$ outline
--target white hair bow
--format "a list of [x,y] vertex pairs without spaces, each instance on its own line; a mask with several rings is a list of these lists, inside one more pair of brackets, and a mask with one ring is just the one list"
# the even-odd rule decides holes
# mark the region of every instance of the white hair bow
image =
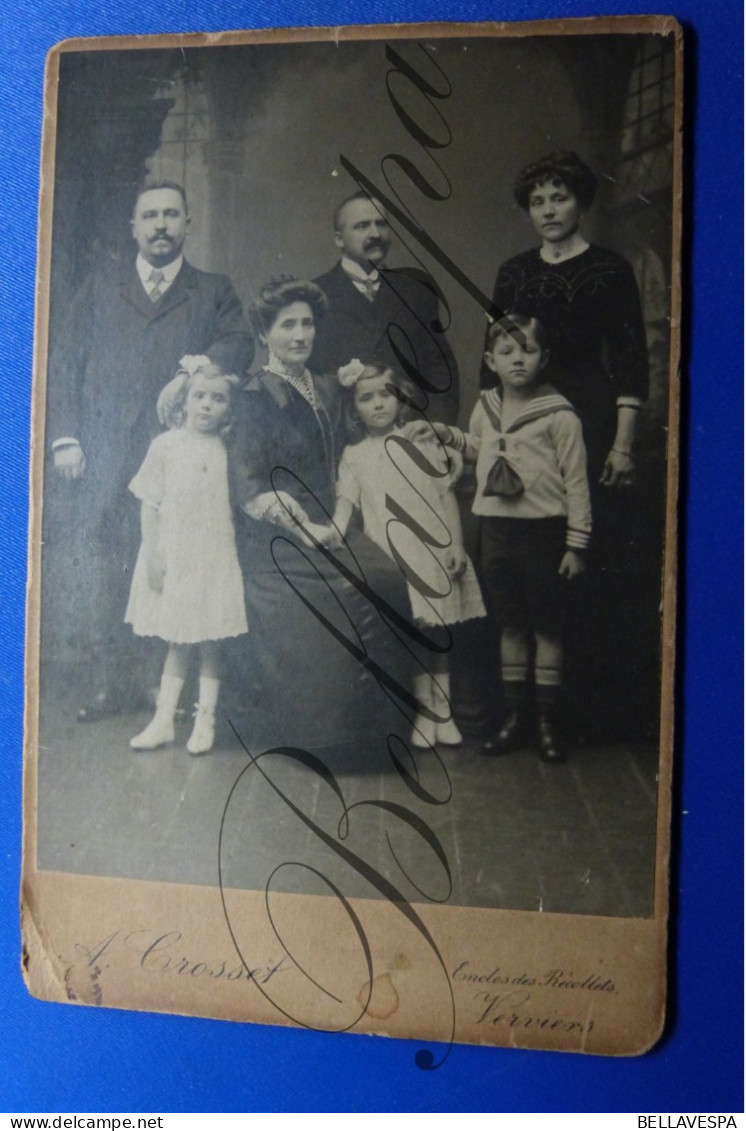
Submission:
[[344,366],[339,368],[337,373],[338,379],[343,387],[348,388],[353,387],[363,374],[366,367],[359,359],[355,358]]
[[185,372],[192,378],[196,372],[213,364],[210,359],[205,355],[184,355],[179,362],[179,372]]

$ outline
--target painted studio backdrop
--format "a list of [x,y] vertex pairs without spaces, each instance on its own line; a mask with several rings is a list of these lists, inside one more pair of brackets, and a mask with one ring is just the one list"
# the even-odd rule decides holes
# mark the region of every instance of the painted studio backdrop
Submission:
[[[281,273],[312,280],[331,269],[340,255],[333,238],[334,208],[359,188],[348,169],[359,169],[437,245],[437,254],[392,215],[393,244],[386,266],[425,268],[443,294],[447,338],[459,371],[458,425],[466,429],[478,398],[487,317],[474,293],[491,297],[498,266],[539,243],[527,216],[514,201],[512,186],[519,169],[551,152],[575,150],[599,178],[596,199],[581,222],[586,240],[623,256],[632,267],[642,301],[651,390],[638,419],[635,484],[619,492],[615,568],[599,579],[592,571],[572,595],[567,632],[564,719],[569,762],[543,766],[529,746],[496,759],[481,749],[504,709],[494,619],[472,621],[454,631],[450,660],[452,709],[465,741],[421,763],[422,783],[440,799],[426,815],[449,859],[451,886],[446,892],[437,862],[422,863],[423,886],[458,905],[625,916],[652,914],[660,696],[661,572],[665,511],[673,160],[673,42],[647,35],[559,36],[500,39],[460,39],[396,43],[399,68],[382,41],[77,52],[61,55],[54,185],[49,357],[67,334],[77,296],[93,271],[135,260],[130,222],[137,186],[147,179],[184,185],[192,219],[183,254],[196,269],[228,276],[245,312],[266,280]],[[128,739],[148,718],[142,705],[84,725],[75,718],[96,664],[89,621],[107,594],[93,595],[75,485],[56,478],[49,457],[44,486],[38,865],[41,869],[206,884],[217,883],[217,835],[225,813],[220,851],[224,883],[259,889],[279,859],[316,859],[306,831],[278,812],[264,782],[244,780],[225,804],[246,757],[225,714],[212,753],[190,760],[179,744],[143,754],[129,750]],[[322,755],[349,788],[395,802],[402,784],[383,737],[372,731],[370,743]],[[225,712],[250,736],[252,712],[261,708],[262,686],[229,655]],[[467,472],[456,488],[467,551],[478,566],[480,529],[470,510],[475,481]],[[318,793],[315,818],[322,822],[328,799],[304,766],[283,769],[286,790]],[[311,871],[295,870],[277,879],[288,890],[319,891]],[[405,78],[405,62],[442,94],[429,99]],[[138,672],[159,666],[163,656],[144,645],[133,661]],[[375,898],[379,893],[357,876],[342,885],[347,894]],[[344,689],[331,686],[317,711],[334,716]],[[380,841],[372,818],[356,834],[371,846]],[[268,356],[258,340],[252,370],[257,373]],[[407,161],[422,174],[424,186],[407,175]],[[292,680],[288,679],[286,711],[294,711]],[[390,856],[376,865],[397,872]]]

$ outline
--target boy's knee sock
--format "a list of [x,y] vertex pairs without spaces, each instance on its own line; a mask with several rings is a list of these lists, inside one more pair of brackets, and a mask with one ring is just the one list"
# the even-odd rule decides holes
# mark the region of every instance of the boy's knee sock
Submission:
[[502,667],[503,694],[506,710],[511,711],[518,710],[524,706],[527,696],[527,670],[525,665],[504,665]]
[[562,688],[562,673],[560,668],[537,667],[535,674],[536,701],[538,709],[553,709],[559,701]]

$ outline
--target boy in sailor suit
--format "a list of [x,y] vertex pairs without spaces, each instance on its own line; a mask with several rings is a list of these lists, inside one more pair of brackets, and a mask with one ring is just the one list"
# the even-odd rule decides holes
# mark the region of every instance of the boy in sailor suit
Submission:
[[477,488],[472,509],[479,516],[482,577],[490,613],[501,626],[501,665],[506,713],[500,732],[484,746],[490,753],[501,754],[520,745],[527,729],[528,691],[531,678],[535,688],[538,748],[541,759],[555,764],[567,759],[556,732],[556,711],[562,683],[562,629],[567,583],[583,574],[591,530],[591,507],[581,423],[570,403],[541,378],[548,359],[543,330],[537,319],[512,313],[491,324],[484,361],[500,380],[500,387],[481,394],[466,434],[453,427],[435,426],[439,436],[476,463]]

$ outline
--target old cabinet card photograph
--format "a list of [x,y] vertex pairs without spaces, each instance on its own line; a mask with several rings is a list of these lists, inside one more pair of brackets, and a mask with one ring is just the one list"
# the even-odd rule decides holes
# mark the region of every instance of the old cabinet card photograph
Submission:
[[643,1054],[659,1038],[665,1014],[675,600],[678,384],[681,32],[672,18],[639,17],[530,24],[440,24],[64,41],[47,62],[36,324],[26,706],[23,962],[29,991],[47,1000],[413,1038],[420,1066],[437,1066],[454,1042],[619,1055]]

